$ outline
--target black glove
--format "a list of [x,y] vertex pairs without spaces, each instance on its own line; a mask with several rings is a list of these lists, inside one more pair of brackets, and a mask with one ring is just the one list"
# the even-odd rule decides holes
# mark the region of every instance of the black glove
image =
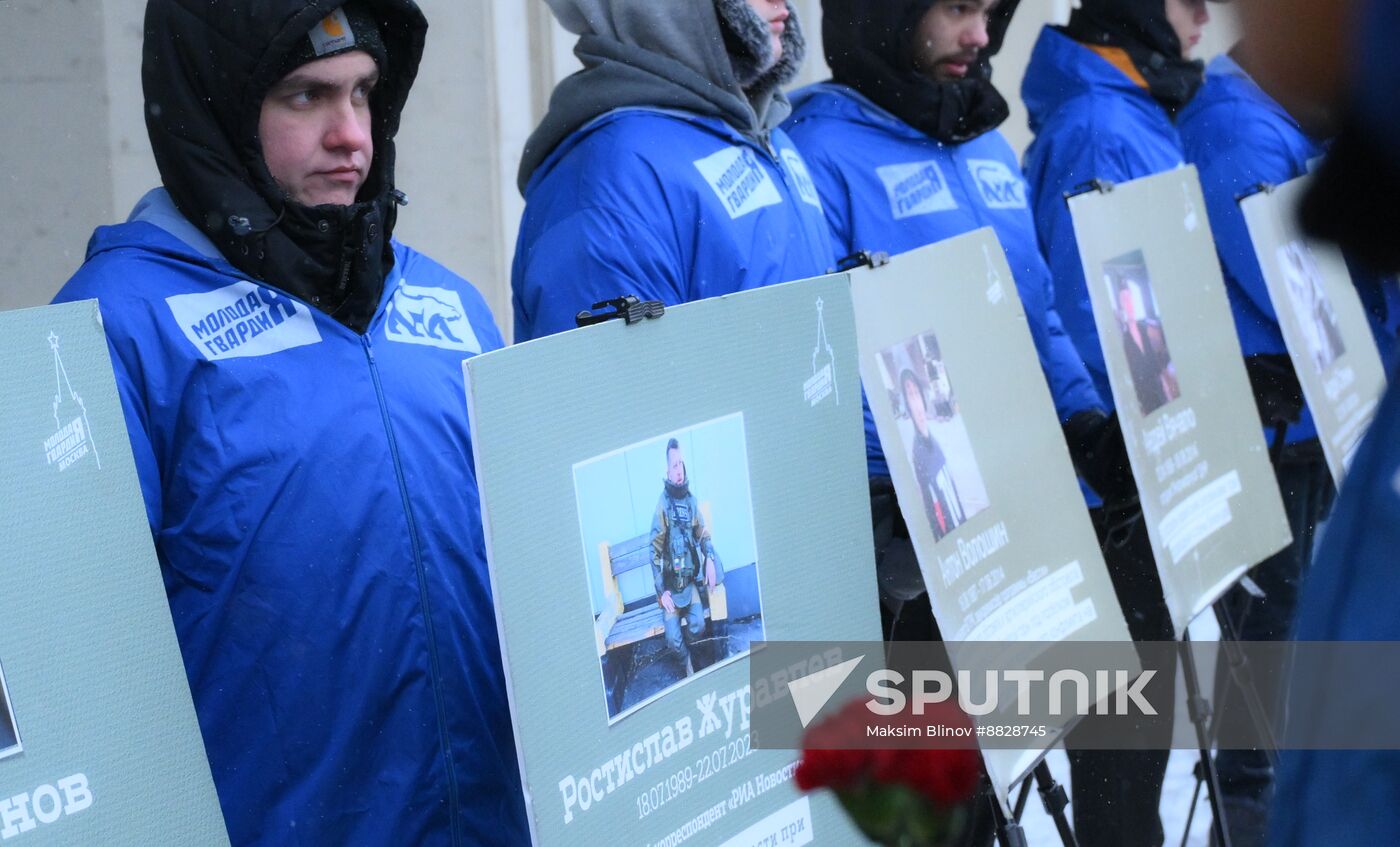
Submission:
[[1138,496],[1121,428],[1115,412],[1111,415],[1098,408],[1075,413],[1063,426],[1064,433],[1076,471],[1105,502],[1105,507],[1120,508],[1138,503]]
[[1289,358],[1281,354],[1263,354],[1246,357],[1244,361],[1262,423],[1267,428],[1278,428],[1299,420],[1304,404],[1301,387]]

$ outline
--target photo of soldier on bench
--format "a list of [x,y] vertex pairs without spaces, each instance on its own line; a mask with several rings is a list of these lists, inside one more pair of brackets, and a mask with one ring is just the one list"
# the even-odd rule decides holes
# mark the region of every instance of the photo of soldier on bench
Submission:
[[577,464],[574,472],[597,649],[608,718],[617,720],[714,667],[747,655],[751,643],[764,637],[745,432],[742,414],[734,414],[648,439]]
[[702,583],[708,596],[723,580],[723,570],[718,561],[708,528],[695,497],[691,492],[682,450],[677,440],[673,437],[666,445],[666,478],[651,529],[652,567],[657,600],[664,613],[663,624],[668,648],[687,676],[694,672],[690,643],[704,637],[705,617],[700,588]]

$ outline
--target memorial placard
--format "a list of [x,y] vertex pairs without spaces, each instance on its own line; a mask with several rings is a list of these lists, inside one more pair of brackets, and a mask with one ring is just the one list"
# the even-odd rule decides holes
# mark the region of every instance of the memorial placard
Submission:
[[506,675],[535,844],[861,844],[861,840],[830,794],[800,795],[791,783],[797,752],[755,749],[750,738],[749,653],[762,640],[845,639],[878,642],[880,629],[865,471],[854,323],[848,277],[838,275],[671,308],[660,318],[627,325],[621,319],[473,358],[465,363],[477,470]]
[[[1128,642],[1128,630],[1094,533],[1007,260],[992,229],[983,229],[895,257],[885,266],[852,272],[861,371],[866,392],[933,607],[954,668],[980,679],[993,650],[959,651],[959,642],[1026,642],[1027,651],[1042,651],[1047,643],[1067,641]],[[988,770],[1001,797],[1071,725],[1069,719],[1049,725],[1047,735],[1028,739],[1027,750],[983,749]],[[1036,657],[1002,654],[995,659],[1000,667],[1027,667]]]
[[0,419],[0,693],[0,843],[26,845],[215,845],[228,843],[168,606],[96,302],[89,301],[0,314],[0,392],[6,408]]
[[1291,538],[1240,351],[1196,170],[1190,166],[1073,197],[1068,201],[1109,378],[1172,617],[1177,634],[1255,564],[1286,546]]
[[1307,177],[1250,196],[1240,203],[1285,343],[1317,430],[1332,477],[1339,486],[1353,454],[1370,423],[1386,385],[1384,368],[1344,258],[1335,247],[1306,238],[1296,223],[1296,210],[1306,189]]

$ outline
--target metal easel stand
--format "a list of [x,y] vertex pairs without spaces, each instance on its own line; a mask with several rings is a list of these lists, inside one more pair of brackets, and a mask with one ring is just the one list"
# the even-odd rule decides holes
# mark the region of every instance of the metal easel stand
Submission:
[[1054,778],[1046,762],[1042,758],[1033,771],[1033,776],[1028,776],[1022,780],[1020,792],[1011,818],[1006,818],[999,804],[993,801],[997,822],[997,839],[1001,847],[1027,847],[1027,842],[1020,822],[1032,785],[1033,778],[1047,813],[1055,823],[1063,847],[1077,847],[1077,841],[1065,812],[1069,804],[1067,792]]
[[[1220,696],[1208,740],[1212,747],[1218,737],[1220,716],[1225,711],[1231,690],[1238,687],[1254,723],[1262,735],[1265,743],[1263,751],[1271,767],[1276,768],[1278,763],[1278,742],[1267,712],[1259,697],[1247,656],[1240,644],[1241,621],[1248,616],[1254,604],[1265,599],[1265,592],[1247,575],[1238,583],[1249,595],[1238,621],[1220,600],[1213,606],[1222,631],[1221,643],[1223,655],[1227,663],[1233,686],[1227,686]],[[1187,820],[1188,834],[1196,809],[1200,790],[1206,779],[1206,772],[1199,766],[1195,769],[1196,783]],[[1187,837],[1183,834],[1183,846]]]
[[[1209,701],[1202,695],[1200,681],[1191,646],[1190,634],[1188,630],[1182,632],[1182,637],[1178,644],[1187,694],[1188,713],[1195,729],[1200,755],[1198,779],[1206,784],[1213,817],[1212,826],[1216,847],[1232,847],[1224,822],[1221,793],[1218,775],[1211,754],[1211,709]],[[1183,839],[1183,845],[1190,830],[1190,816]],[[1196,800],[1193,795],[1192,812],[1193,818]]]

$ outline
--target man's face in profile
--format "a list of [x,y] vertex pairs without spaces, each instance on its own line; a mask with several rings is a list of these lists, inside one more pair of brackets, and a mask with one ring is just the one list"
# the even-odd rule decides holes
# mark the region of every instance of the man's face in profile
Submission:
[[778,62],[782,55],[783,49],[782,37],[786,29],[789,12],[785,0],[747,0],[747,4],[763,21],[767,27],[770,41],[771,59],[770,67]]
[[1206,0],[1165,0],[1165,10],[1167,18],[1178,38],[1183,58],[1187,58],[1202,39],[1205,25],[1209,22],[1210,16]]
[[378,66],[368,52],[354,51],[303,64],[270,88],[262,104],[259,129],[265,163],[276,182],[293,200],[307,206],[352,204],[367,177],[373,157],[370,96],[379,78]]
[[916,31],[912,57],[915,68],[927,77],[939,82],[947,82],[963,78],[977,61],[980,54],[990,43],[988,28],[991,15],[999,0],[938,0],[922,17]]
[[673,485],[682,485],[685,481],[685,470],[683,457],[679,448],[673,448],[667,452],[667,478]]

